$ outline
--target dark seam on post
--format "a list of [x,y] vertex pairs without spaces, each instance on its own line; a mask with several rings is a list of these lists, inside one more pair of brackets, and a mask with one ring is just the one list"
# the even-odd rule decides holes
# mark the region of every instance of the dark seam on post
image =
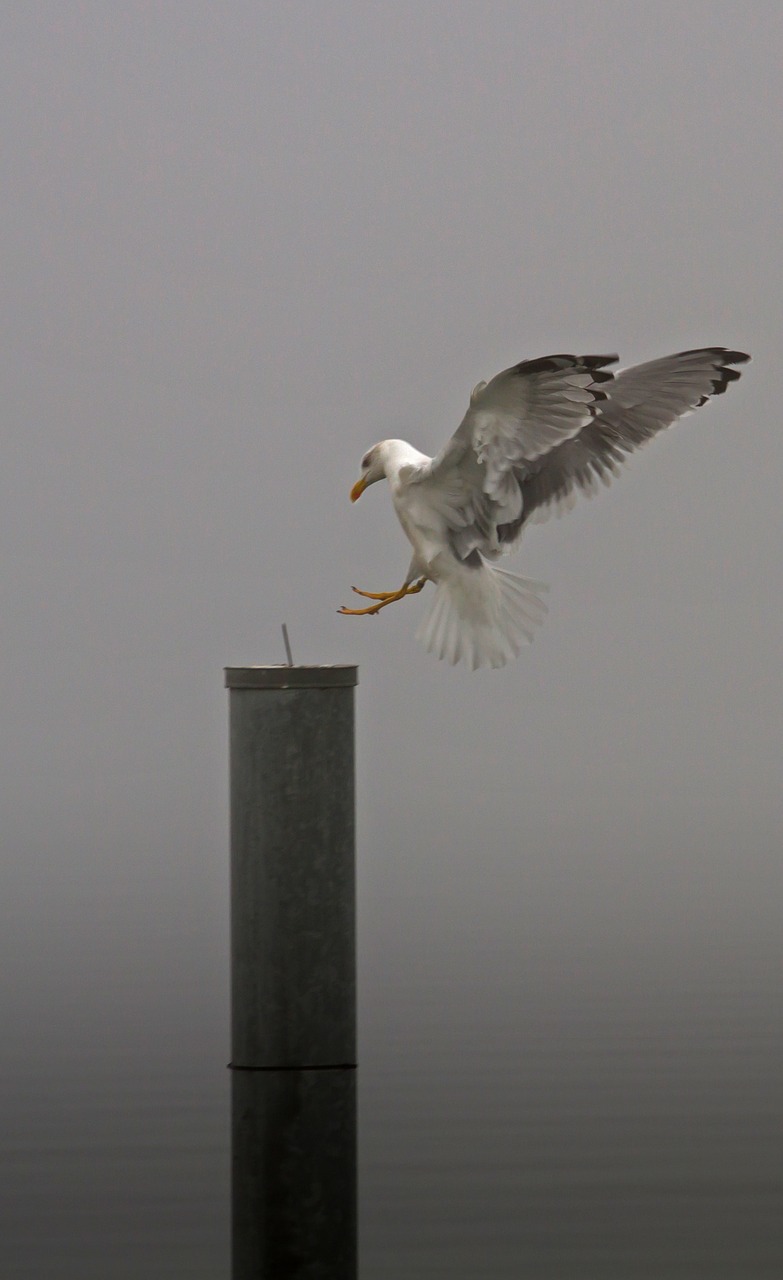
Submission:
[[306,1064],[298,1065],[286,1064],[267,1066],[256,1066],[231,1063],[227,1064],[227,1068],[236,1071],[258,1072],[279,1071],[308,1071],[331,1070],[352,1070],[357,1069],[358,1064],[354,1062],[348,1063],[322,1064]]

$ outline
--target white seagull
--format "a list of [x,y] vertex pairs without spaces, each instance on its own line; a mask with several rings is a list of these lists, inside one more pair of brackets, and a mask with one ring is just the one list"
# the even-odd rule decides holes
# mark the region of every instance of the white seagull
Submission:
[[360,476],[349,495],[355,502],[368,486],[385,477],[389,482],[395,511],[414,551],[402,588],[380,594],[351,589],[374,602],[365,608],[339,610],[346,615],[376,615],[387,605],[421,591],[428,580],[436,585],[432,608],[418,634],[427,650],[453,663],[463,660],[471,667],[501,667],[518,654],[546,613],[541,584],[501,569],[494,562],[518,544],[526,524],[572,508],[579,490],[590,495],[617,473],[625,457],[681,417],[698,408],[741,376],[733,366],[749,361],[749,355],[719,346],[685,351],[613,373],[606,367],[617,362],[617,355],[581,356],[562,354],[522,362],[475,387],[463,423],[436,457],[430,458],[403,440],[387,439],[373,446],[362,459]]

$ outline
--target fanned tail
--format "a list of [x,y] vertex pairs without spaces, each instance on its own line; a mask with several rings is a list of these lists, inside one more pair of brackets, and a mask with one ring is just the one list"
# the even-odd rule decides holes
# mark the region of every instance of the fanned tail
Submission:
[[417,634],[428,652],[453,664],[464,661],[474,670],[480,667],[501,667],[517,656],[524,644],[532,641],[535,630],[543,621],[548,609],[540,594],[548,589],[545,585],[482,562],[479,568],[462,565],[454,572],[444,576],[438,581],[431,611]]

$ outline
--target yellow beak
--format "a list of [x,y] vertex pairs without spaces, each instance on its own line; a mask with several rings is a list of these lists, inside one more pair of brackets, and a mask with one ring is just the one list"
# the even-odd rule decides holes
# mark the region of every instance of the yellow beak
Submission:
[[353,486],[350,493],[350,498],[351,502],[355,502],[361,495],[367,486],[367,483],[364,477],[361,477]]

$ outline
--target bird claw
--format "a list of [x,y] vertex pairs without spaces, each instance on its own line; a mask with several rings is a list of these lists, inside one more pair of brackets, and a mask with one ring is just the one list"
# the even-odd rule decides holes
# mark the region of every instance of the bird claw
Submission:
[[377,601],[390,599],[393,596],[397,596],[399,592],[387,592],[375,593],[366,591],[358,588],[352,585],[351,590],[362,597]]
[[414,585],[404,585],[399,591],[384,593],[374,593],[363,591],[355,587],[350,588],[357,594],[374,601],[375,603],[367,607],[359,609],[351,609],[343,605],[336,612],[345,616],[378,616],[379,612],[387,605],[403,598],[408,595],[416,594],[423,589],[426,579],[422,578]]

